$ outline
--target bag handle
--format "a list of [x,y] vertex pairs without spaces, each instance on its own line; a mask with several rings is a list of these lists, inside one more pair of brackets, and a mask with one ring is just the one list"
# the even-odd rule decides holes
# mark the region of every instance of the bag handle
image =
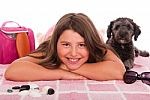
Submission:
[[10,23],[14,23],[15,24],[19,27],[21,27],[17,22],[11,21],[7,21],[3,23],[1,27],[1,28],[6,27],[6,24]]
[[[7,21],[3,23],[1,27],[1,31],[8,34],[13,34],[25,32],[28,32],[28,29],[24,27],[19,25],[17,22],[11,21]],[[9,23],[13,23],[17,25],[16,27],[6,27],[7,23],[8,25]]]

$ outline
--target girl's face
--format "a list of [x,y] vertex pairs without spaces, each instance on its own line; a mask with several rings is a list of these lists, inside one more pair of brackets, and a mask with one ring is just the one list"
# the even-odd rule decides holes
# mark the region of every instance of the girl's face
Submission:
[[73,70],[77,69],[88,60],[89,56],[89,51],[87,49],[86,45],[84,41],[84,38],[79,35],[79,33],[75,32],[72,30],[65,30],[61,35],[59,39],[58,38],[57,49],[58,55],[61,61],[67,66],[68,70]]

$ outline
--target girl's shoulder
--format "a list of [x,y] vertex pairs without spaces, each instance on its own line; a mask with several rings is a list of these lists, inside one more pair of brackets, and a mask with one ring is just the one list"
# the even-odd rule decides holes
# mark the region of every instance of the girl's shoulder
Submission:
[[29,61],[34,63],[38,63],[41,62],[42,59],[40,59],[36,58],[39,57],[43,55],[43,53],[34,53],[30,54],[28,56],[22,57],[16,60],[19,61]]
[[107,52],[104,58],[104,60],[106,60],[117,61],[118,62],[119,61],[120,63],[120,59],[112,50],[108,49],[107,48]]

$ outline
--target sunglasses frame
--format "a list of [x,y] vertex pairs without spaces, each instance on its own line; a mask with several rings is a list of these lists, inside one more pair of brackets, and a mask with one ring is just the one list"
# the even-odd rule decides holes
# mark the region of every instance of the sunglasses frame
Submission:
[[138,80],[140,80],[144,83],[148,85],[150,85],[150,72],[143,72],[140,74],[136,73],[138,72],[133,71],[129,70],[131,71],[126,71],[123,77],[123,81],[127,84],[131,84],[137,81]]

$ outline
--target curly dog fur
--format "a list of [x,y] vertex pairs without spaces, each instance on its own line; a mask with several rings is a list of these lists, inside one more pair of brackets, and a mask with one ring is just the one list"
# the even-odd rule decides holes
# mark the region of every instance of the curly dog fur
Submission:
[[141,31],[138,25],[131,19],[126,17],[121,17],[123,18],[118,18],[115,20],[111,21],[109,26],[108,27],[107,32],[107,36],[108,40],[105,42],[109,45],[114,48],[114,49],[118,54],[123,62],[126,68],[126,70],[128,70],[132,68],[133,68],[134,61],[134,57],[140,56],[147,57],[149,56],[149,53],[146,51],[139,50],[134,46],[132,38],[134,37],[134,39],[136,42],[138,37],[141,33]]

